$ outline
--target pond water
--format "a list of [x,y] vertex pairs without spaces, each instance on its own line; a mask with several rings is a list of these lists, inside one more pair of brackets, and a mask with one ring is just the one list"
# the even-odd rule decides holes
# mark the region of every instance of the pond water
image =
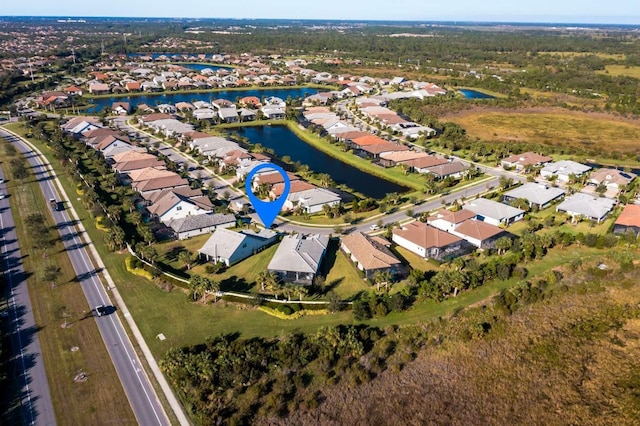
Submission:
[[308,165],[311,170],[317,173],[328,173],[336,183],[344,184],[363,195],[377,199],[381,199],[388,193],[396,192],[401,193],[410,190],[408,188],[367,173],[336,159],[308,144],[284,126],[262,126],[260,127],[247,127],[239,129],[236,133],[249,139],[251,143],[258,143],[273,150],[278,157],[289,156],[294,162],[298,161],[302,164]]
[[152,107],[161,104],[175,104],[179,102],[210,101],[216,99],[223,98],[233,102],[238,98],[249,96],[255,96],[261,99],[268,97],[275,96],[286,100],[289,96],[293,99],[306,97],[318,93],[320,89],[303,87],[305,88],[279,88],[259,90],[255,89],[237,90],[231,90],[214,92],[194,93],[163,93],[147,94],[136,96],[116,97],[89,99],[89,102],[93,104],[86,112],[90,114],[94,114],[99,112],[106,107],[110,108],[114,102],[130,102],[131,111],[135,111],[138,105],[143,103]]
[[494,99],[495,97],[485,93],[473,90],[467,89],[459,89],[458,91],[464,95],[467,99]]

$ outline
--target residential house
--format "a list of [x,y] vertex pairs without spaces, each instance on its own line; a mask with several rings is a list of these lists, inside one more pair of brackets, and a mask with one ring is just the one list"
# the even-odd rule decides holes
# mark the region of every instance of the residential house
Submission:
[[[408,166],[411,170],[421,174],[428,173],[430,168],[437,166],[444,165],[450,162],[445,158],[431,155],[427,155],[418,158],[407,160],[402,161],[402,163]],[[436,174],[438,171],[436,169]]]
[[152,217],[165,224],[171,220],[178,219],[193,215],[197,215],[207,213],[213,211],[213,206],[208,198],[204,196],[193,198],[189,198],[182,196],[178,193],[170,191],[165,196],[155,201],[151,206],[146,207]]
[[75,117],[71,119],[66,123],[61,126],[63,132],[68,133],[72,135],[77,138],[81,136],[85,132],[97,129],[102,128],[102,124],[100,120],[96,117],[84,117]]
[[176,173],[166,170],[160,170],[153,168],[144,168],[146,169],[137,170],[129,172],[129,176],[132,188],[144,195],[145,193],[189,186],[189,182]]
[[636,234],[637,237],[640,233],[640,205],[635,205],[629,204],[624,207],[622,212],[615,222],[613,232],[616,234],[624,234],[630,230]]
[[94,95],[108,94],[110,92],[110,88],[108,84],[102,83],[91,83],[89,86],[89,92]]
[[541,209],[548,207],[553,202],[560,199],[564,196],[565,192],[562,188],[551,187],[545,184],[534,182],[530,182],[505,193],[503,197],[503,201],[510,203],[519,199],[525,199],[529,204],[529,206]]
[[590,194],[581,193],[577,193],[568,197],[561,203],[557,206],[556,211],[566,213],[574,219],[579,218],[586,218],[599,223],[610,213],[616,204],[616,201],[608,198],[594,196]]
[[[310,190],[316,188],[316,186],[310,183],[303,180],[296,180],[291,182],[290,181],[289,195],[304,191]],[[284,190],[284,183],[276,183],[270,188],[269,195],[271,199],[277,199],[283,194]]]
[[432,226],[443,231],[453,234],[465,240],[474,246],[480,248],[492,247],[494,241],[499,238],[508,234],[502,229],[497,226],[478,220],[476,214],[470,210],[462,209],[458,211],[450,211],[445,209],[441,209],[434,215],[427,219],[427,223]]
[[589,177],[588,183],[592,185],[598,186],[601,184],[607,187],[607,189],[620,190],[620,188],[629,184],[638,176],[633,173],[611,168],[601,168],[594,171]]
[[216,115],[216,111],[210,108],[197,108],[199,109],[195,109],[192,113],[193,117],[197,119],[198,120],[209,120],[213,119]]
[[238,111],[242,122],[249,121],[254,121],[256,118],[256,111],[251,109],[246,108],[242,108]]
[[548,163],[554,160],[550,157],[541,155],[531,152],[525,152],[525,153],[513,155],[508,157],[501,160],[502,167],[514,169],[517,171],[522,171],[530,167],[535,167],[543,165]]
[[207,213],[203,214],[192,215],[181,218],[173,219],[165,222],[166,226],[172,229],[177,239],[181,240],[212,232],[219,228],[230,228],[236,226],[236,217],[232,214],[224,214]]
[[165,163],[153,155],[145,152],[128,151],[120,154],[114,155],[113,158],[114,163],[111,167],[117,171],[119,175],[126,175],[131,171],[149,168],[161,169],[165,168]]
[[112,112],[115,114],[122,115],[126,115],[129,113],[130,107],[130,103],[128,102],[114,102],[112,105]]
[[461,238],[455,235],[446,232],[424,223],[418,221],[404,225],[399,229],[393,229],[393,234],[392,239],[394,243],[414,253],[423,258],[429,258],[441,261],[450,260],[454,258],[468,253],[474,249],[467,242]]
[[285,118],[286,114],[286,108],[273,105],[264,105],[261,110],[265,118],[275,120],[280,120]]
[[455,179],[459,179],[468,173],[469,167],[465,164],[461,162],[457,161],[447,162],[448,163],[433,166],[426,168],[426,172],[434,175],[438,180],[450,177]]
[[320,268],[323,259],[329,242],[328,236],[322,235],[315,235],[305,236],[298,234],[294,235],[288,235],[283,238],[276,252],[270,262],[267,268],[270,271],[275,273],[282,281],[306,285],[311,285]]
[[278,234],[272,230],[264,229],[257,233],[251,230],[245,230],[238,232],[231,231],[224,228],[217,228],[203,246],[198,251],[200,256],[215,263],[221,262],[228,266],[233,265],[263,250],[277,241]]
[[406,270],[399,259],[393,254],[389,248],[390,244],[386,239],[380,237],[367,235],[361,232],[356,232],[341,238],[341,249],[350,259],[358,269],[364,272],[366,278],[372,279],[377,272],[388,272],[394,280],[400,276],[405,274]]
[[380,154],[380,163],[386,166],[390,167],[398,165],[404,162],[421,158],[430,156],[427,153],[410,150],[405,151],[387,152]]
[[476,214],[476,219],[486,222],[495,226],[507,226],[515,222],[523,219],[526,212],[520,209],[495,201],[483,198],[479,198],[467,202],[463,206],[463,208]]
[[459,236],[478,248],[494,248],[496,240],[502,237],[512,236],[508,232],[499,227],[490,224],[476,219],[470,219],[458,225],[453,233]]
[[239,119],[238,114],[238,110],[234,107],[222,107],[218,109],[218,115],[222,122],[227,123],[236,123]]
[[570,181],[572,176],[578,178],[591,170],[591,167],[571,160],[563,160],[546,164],[540,171],[540,176],[548,180],[554,176],[556,176],[558,181],[564,182],[566,183]]
[[340,196],[327,189],[321,188],[314,188],[293,193],[289,193],[283,207],[286,210],[293,210],[297,208],[310,214],[322,212],[325,205],[331,207],[338,205],[342,201]]

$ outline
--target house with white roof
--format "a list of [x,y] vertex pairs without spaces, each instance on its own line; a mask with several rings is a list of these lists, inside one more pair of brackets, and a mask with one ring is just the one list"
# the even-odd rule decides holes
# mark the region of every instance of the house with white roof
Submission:
[[505,225],[509,225],[515,222],[523,219],[526,212],[520,209],[510,206],[506,204],[483,198],[479,198],[467,202],[463,206],[463,208],[476,214],[476,219],[486,222],[495,226]]
[[546,164],[540,171],[540,175],[547,180],[555,175],[559,181],[565,182],[569,182],[571,176],[579,177],[590,171],[592,167],[570,160],[563,160]]
[[263,250],[277,241],[277,233],[268,229],[263,229],[257,233],[251,230],[244,230],[239,232],[235,232],[224,228],[217,228],[204,245],[198,251],[200,256],[208,261],[216,262],[221,262],[228,266],[235,264]]
[[327,205],[333,207],[341,202],[341,197],[336,194],[335,193],[323,188],[315,188],[304,191],[289,194],[284,204],[283,208],[286,210],[292,210],[299,208],[311,214],[322,212],[324,206]]
[[574,219],[579,218],[586,218],[599,223],[611,212],[616,204],[616,201],[608,198],[595,196],[590,194],[581,193],[577,193],[568,197],[561,203],[557,206],[556,211],[566,213]]
[[553,202],[560,199],[564,196],[565,192],[563,189],[549,186],[545,184],[534,182],[530,182],[505,193],[502,200],[509,203],[519,199],[524,199],[528,202],[530,207],[536,207],[540,209],[546,208]]
[[323,259],[329,242],[328,236],[322,235],[315,235],[305,236],[298,234],[285,236],[282,240],[276,252],[270,262],[267,269],[277,275],[282,281],[305,285],[311,285],[320,268]]

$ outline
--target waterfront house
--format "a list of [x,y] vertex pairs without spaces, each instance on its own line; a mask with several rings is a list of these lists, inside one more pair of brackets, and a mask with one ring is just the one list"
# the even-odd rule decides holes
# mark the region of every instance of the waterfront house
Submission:
[[325,205],[332,207],[337,205],[342,201],[340,196],[327,189],[321,188],[314,188],[289,194],[283,206],[283,209],[288,210],[300,209],[305,212],[311,214],[322,212]]

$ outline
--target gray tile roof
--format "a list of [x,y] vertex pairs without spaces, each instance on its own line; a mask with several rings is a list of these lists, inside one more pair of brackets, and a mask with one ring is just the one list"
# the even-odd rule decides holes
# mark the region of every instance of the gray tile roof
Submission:
[[184,232],[232,223],[236,221],[235,216],[231,214],[200,214],[198,215],[191,215],[183,218],[171,220],[167,222],[167,226],[171,228],[178,233]]
[[615,201],[607,198],[595,196],[589,194],[577,193],[565,199],[562,203],[557,206],[557,211],[564,211],[570,213],[570,214],[586,216],[593,219],[598,220],[603,218],[612,210],[616,203]]
[[283,238],[274,256],[268,266],[268,270],[281,271],[287,271],[307,273],[317,273],[329,241],[328,237],[323,235],[304,236],[298,235],[291,235]]
[[472,200],[464,204],[463,208],[471,211],[478,215],[498,220],[503,221],[513,218],[525,213],[523,210],[495,201],[482,198],[477,198],[479,199]]
[[198,252],[206,254],[212,257],[217,256],[224,258],[231,258],[238,248],[248,239],[252,239],[262,241],[267,241],[275,236],[275,232],[266,229],[262,231],[269,231],[265,233],[261,232],[257,233],[249,230],[240,232],[236,232],[221,228],[217,228],[208,240]]
[[591,167],[574,161],[568,160],[562,160],[560,161],[546,164],[541,170],[541,172],[550,173],[554,175],[559,174],[563,174],[567,175],[574,174],[578,176],[592,169]]
[[561,197],[566,192],[560,188],[550,187],[541,183],[529,182],[531,183],[526,183],[519,187],[505,193],[504,195],[516,199],[523,198],[531,203],[539,205],[545,205],[557,198]]

